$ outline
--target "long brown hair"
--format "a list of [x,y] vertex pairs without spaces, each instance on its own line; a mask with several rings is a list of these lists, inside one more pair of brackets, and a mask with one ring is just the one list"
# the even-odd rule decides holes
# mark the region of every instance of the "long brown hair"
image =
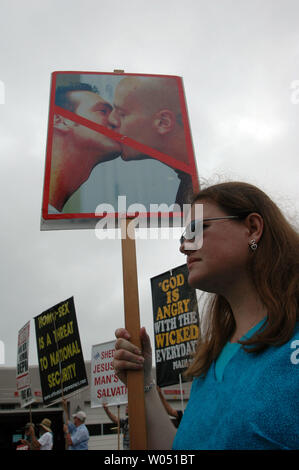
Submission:
[[[288,222],[278,207],[263,191],[252,185],[240,182],[228,182],[214,185],[202,190],[193,200],[197,202],[203,199],[212,201],[229,215],[237,215],[256,212],[262,216],[264,221],[264,228],[257,251],[252,254],[248,267],[257,292],[268,312],[266,326],[246,341],[242,341],[243,348],[250,352],[259,352],[271,345],[281,345],[291,338],[298,317],[299,303],[299,235],[295,228]],[[235,322],[230,305],[222,295],[214,295],[209,302],[207,313],[207,328],[199,340],[194,358],[192,363],[186,372],[186,376],[197,376],[204,375],[217,357],[235,329]]]

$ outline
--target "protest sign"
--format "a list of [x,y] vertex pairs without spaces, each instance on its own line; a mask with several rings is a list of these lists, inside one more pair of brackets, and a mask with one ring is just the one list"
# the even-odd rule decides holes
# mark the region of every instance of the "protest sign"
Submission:
[[35,324],[39,366],[41,385],[44,403],[49,404],[60,399],[63,396],[68,395],[88,385],[85,367],[79,334],[73,296],[67,300],[63,301],[35,317]]
[[[158,215],[163,213],[164,221],[168,218],[173,222],[176,218],[176,225],[182,225],[181,218],[184,204],[188,204],[199,188],[197,172],[182,78],[170,75],[94,72],[62,72],[52,72],[42,212],[41,230],[88,228],[115,228],[120,215],[127,217],[137,212],[144,215],[143,220],[151,219],[153,225],[159,224]],[[134,115],[134,122],[128,127],[122,117],[123,106],[127,111],[127,115]],[[138,100],[138,113],[134,108]]]
[[182,265],[172,270],[151,278],[154,326],[157,384],[161,387],[179,383],[180,379],[180,375],[188,366],[191,354],[195,351],[195,347],[199,336],[199,322],[198,309],[195,290],[190,287],[187,282],[188,274],[187,265]]
[[17,388],[18,395],[21,399],[21,407],[25,407],[35,402],[35,400],[32,394],[31,384],[29,370],[29,349],[30,327],[30,320],[18,331],[17,359],[17,372],[16,376]]
[[115,373],[113,366],[114,349],[115,341],[104,343],[92,346],[91,367],[91,382],[90,386],[91,396],[91,408],[102,406],[105,403],[109,405],[119,405],[128,402],[126,387],[119,379]]

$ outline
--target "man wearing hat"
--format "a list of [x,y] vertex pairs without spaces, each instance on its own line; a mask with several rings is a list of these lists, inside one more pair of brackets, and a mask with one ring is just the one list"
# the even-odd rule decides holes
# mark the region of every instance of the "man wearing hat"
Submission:
[[[79,411],[73,415],[74,423],[68,421],[66,428],[66,441],[69,450],[88,450],[89,433],[87,428],[84,423],[86,419],[86,415],[83,411]],[[64,400],[63,404],[66,411],[66,402]]]
[[38,439],[36,438],[35,433],[34,425],[29,425],[28,435],[31,439],[32,447],[31,445],[32,450],[52,450],[53,446],[53,434],[51,428],[51,420],[45,417],[39,425],[40,429],[40,438]]

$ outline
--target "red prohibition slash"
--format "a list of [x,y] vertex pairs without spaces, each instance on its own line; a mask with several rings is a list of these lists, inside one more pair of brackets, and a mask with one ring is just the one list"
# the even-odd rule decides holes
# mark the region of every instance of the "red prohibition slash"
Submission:
[[129,146],[139,151],[143,154],[148,155],[176,169],[190,174],[192,173],[191,166],[184,163],[180,162],[167,154],[160,152],[152,147],[148,146],[128,137],[118,133],[106,127],[85,118],[70,111],[55,105],[54,108],[54,113],[71,120],[90,129],[100,133],[112,139],[121,143],[121,144]]
[[52,87],[48,128],[48,137],[45,176],[44,193],[42,211],[43,219],[51,219],[100,218],[94,214],[85,213],[75,214],[48,214],[49,190],[51,167],[52,144],[53,132],[53,124],[54,114],[59,115],[87,128],[102,134],[122,144],[133,148],[137,150],[142,154],[147,155],[163,163],[176,170],[189,174],[192,179],[192,185],[195,192],[199,190],[198,179],[193,149],[189,124],[188,120],[183,88],[179,77],[175,77],[178,82],[178,87],[181,105],[183,122],[184,126],[187,151],[190,164],[186,164],[165,153],[161,152],[156,149],[141,143],[104,126],[83,117],[61,107],[55,105],[55,74],[54,72]]

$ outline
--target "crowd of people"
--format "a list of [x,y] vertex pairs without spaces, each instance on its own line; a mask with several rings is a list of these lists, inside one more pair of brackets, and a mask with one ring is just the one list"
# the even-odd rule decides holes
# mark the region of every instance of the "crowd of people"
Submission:
[[[79,411],[72,415],[73,419],[73,423],[69,418],[67,401],[63,399],[63,406],[66,418],[66,422],[63,426],[65,441],[65,448],[69,450],[88,450],[89,432],[85,424],[86,416],[85,412]],[[44,418],[38,426],[39,428],[39,438],[36,437],[35,426],[32,422],[26,424],[25,429],[25,439],[21,440],[22,445],[27,447],[28,450],[52,450],[54,441],[53,436],[53,431],[51,427],[52,424],[50,419]]]
[[[88,450],[89,439],[90,437],[88,429],[85,423],[86,419],[86,413],[81,410],[72,415],[73,422],[69,419],[68,404],[65,398],[62,402],[64,411],[65,420],[66,422],[63,426],[65,441],[65,448],[68,450]],[[39,432],[39,437],[36,436],[35,425],[30,422],[25,425],[25,439],[21,439],[22,446],[26,446],[28,450],[52,450],[54,441],[53,436],[52,424],[50,418],[45,418],[38,424]],[[129,424],[128,409],[126,405],[125,418],[121,418],[113,414],[105,402],[102,407],[110,420],[117,425],[119,434],[123,434],[123,450],[130,450]],[[177,426],[182,416],[182,412],[171,407],[165,398],[159,387],[157,387],[158,392],[162,403],[170,416],[175,418],[175,426]]]

